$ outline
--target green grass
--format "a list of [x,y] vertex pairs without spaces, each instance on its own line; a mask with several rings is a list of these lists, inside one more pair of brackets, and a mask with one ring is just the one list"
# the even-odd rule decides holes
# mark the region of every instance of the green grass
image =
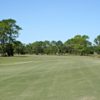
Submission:
[[98,58],[89,57],[71,56],[21,56],[19,57],[9,57],[11,58],[5,57],[0,57],[0,100],[100,100],[100,59]]

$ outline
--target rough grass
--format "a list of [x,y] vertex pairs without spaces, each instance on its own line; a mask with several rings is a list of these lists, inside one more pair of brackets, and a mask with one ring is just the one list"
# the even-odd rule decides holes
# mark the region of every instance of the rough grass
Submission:
[[9,57],[11,58],[6,57],[4,58],[0,57],[0,100],[100,100],[100,59],[98,58],[89,57],[71,56],[26,56],[22,57]]

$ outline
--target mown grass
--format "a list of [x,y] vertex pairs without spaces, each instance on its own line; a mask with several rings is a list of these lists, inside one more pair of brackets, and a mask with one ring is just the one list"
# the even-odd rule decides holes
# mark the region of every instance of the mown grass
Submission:
[[7,58],[9,57],[3,57],[5,58],[0,57],[0,100],[100,100],[100,59],[91,57],[71,56],[26,56],[22,57],[13,57]]

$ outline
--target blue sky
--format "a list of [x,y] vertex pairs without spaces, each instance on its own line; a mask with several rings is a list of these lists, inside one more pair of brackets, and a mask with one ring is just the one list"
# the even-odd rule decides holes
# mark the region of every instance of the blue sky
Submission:
[[93,40],[96,36],[100,34],[100,0],[0,0],[0,20],[5,19],[12,18],[16,20],[18,25],[22,27],[23,29],[20,33],[18,40],[20,40],[25,43],[28,43],[36,41],[45,40],[62,40],[63,42],[70,38],[71,38],[75,35],[80,34],[85,34],[89,36],[90,36],[90,40],[93,41]]

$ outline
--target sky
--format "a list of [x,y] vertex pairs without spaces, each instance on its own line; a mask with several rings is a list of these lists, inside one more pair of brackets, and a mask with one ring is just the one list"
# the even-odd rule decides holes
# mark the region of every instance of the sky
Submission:
[[5,19],[11,18],[16,20],[18,25],[24,29],[20,31],[20,34],[18,40],[22,41],[24,43],[31,43],[35,41],[42,41],[47,40],[51,41],[53,40],[57,41],[60,40],[64,42],[69,39],[79,34],[84,35],[84,34],[89,36],[90,37],[90,41],[93,41],[94,38],[96,38],[96,36],[100,34],[100,0],[0,0],[0,20]]

